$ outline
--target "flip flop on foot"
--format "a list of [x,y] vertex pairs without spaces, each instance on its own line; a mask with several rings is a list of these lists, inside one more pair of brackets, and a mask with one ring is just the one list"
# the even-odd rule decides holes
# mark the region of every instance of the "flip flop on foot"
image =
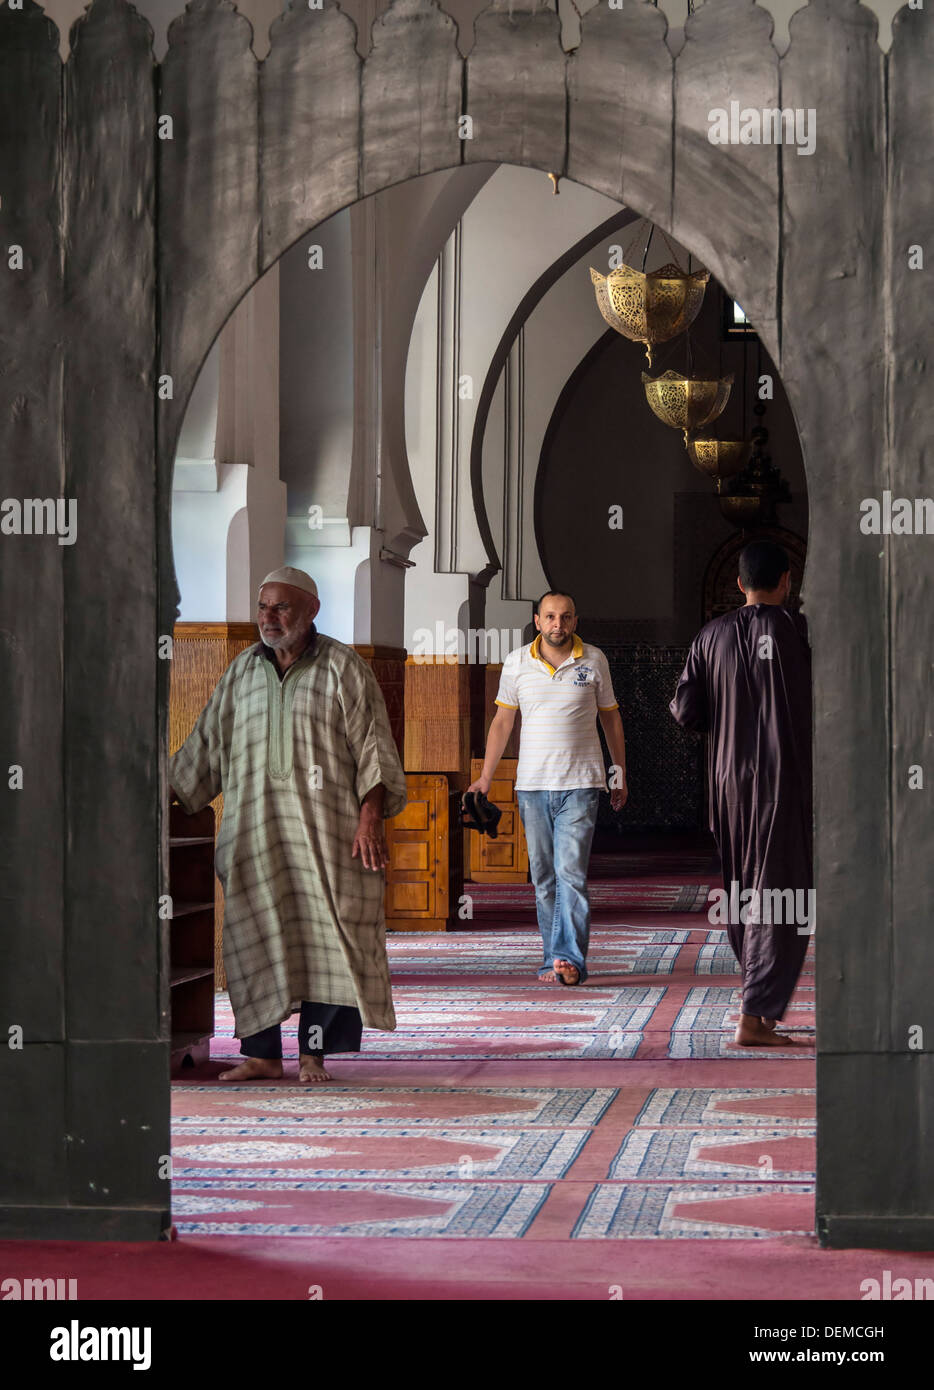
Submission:
[[580,980],[580,971],[576,966],[562,959],[556,959],[554,962],[554,969],[555,975],[565,986],[574,986],[579,984]]

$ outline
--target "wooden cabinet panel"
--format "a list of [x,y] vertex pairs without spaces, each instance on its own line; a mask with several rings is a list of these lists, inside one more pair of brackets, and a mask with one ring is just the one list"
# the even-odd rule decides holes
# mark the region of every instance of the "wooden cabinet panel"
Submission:
[[[434,790],[432,786],[424,787],[424,783],[433,781],[422,777],[407,777],[407,788],[410,799],[404,810],[391,820],[391,827],[398,831],[426,831],[430,825],[432,799]],[[414,790],[417,783],[418,790]]]
[[423,918],[436,916],[435,906],[437,899],[433,884],[427,878],[421,881],[395,882],[389,886],[389,911],[394,916],[414,915]]
[[[470,879],[476,882],[524,883],[528,880],[528,851],[519,813],[515,790],[515,781],[518,759],[503,759],[500,763],[490,789],[489,800],[503,811],[496,840],[472,830],[466,832],[469,842],[469,865]],[[478,778],[482,772],[483,760],[478,758],[471,762],[471,780]]]
[[397,842],[393,854],[393,862],[396,870],[427,871],[429,867],[429,847],[427,841],[420,843],[416,842],[407,843]]
[[451,852],[448,778],[440,774],[406,774],[409,801],[403,812],[386,822],[390,862],[386,872],[385,911],[387,930],[438,931],[447,929],[450,912],[449,889],[449,863]]

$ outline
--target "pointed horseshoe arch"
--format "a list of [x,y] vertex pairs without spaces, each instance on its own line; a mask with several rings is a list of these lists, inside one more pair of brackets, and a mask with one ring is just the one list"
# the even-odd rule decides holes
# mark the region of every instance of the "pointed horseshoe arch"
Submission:
[[[17,1002],[35,1022],[29,1076],[55,1098],[46,1123],[55,1160],[0,1196],[0,1234],[156,1234],[168,1208],[151,1147],[168,1144],[166,961],[155,906],[166,882],[163,814],[169,673],[156,639],[171,632],[177,606],[170,537],[171,464],[185,406],[210,343],[243,295],[288,247],[342,207],[410,177],[481,161],[520,164],[573,179],[650,218],[690,248],[749,313],[782,376],[803,443],[812,527],[805,597],[814,647],[819,1011],[819,1235],[829,1244],[929,1248],[934,1225],[925,1184],[922,1097],[934,1092],[934,1053],[910,1050],[909,1031],[928,1018],[934,893],[927,871],[932,814],[906,778],[931,741],[927,696],[932,657],[924,594],[934,575],[930,540],[866,537],[858,526],[861,499],[930,491],[931,392],[921,389],[931,343],[926,300],[906,262],[934,211],[927,144],[916,133],[932,127],[934,40],[925,12],[901,9],[888,55],[878,48],[875,17],[853,0],[814,0],[793,16],[788,53],[776,56],[768,14],[748,0],[709,0],[690,17],[677,61],[665,44],[665,16],[643,0],[587,13],[578,49],[564,52],[557,17],[531,0],[496,0],[476,19],[474,46],[462,57],[455,23],[433,0],[396,0],[376,21],[367,59],[358,56],[354,24],[330,1],[318,11],[296,3],[273,24],[269,56],[256,62],[249,25],[227,0],[194,0],[171,27],[165,60],[154,64],[149,27],[125,0],[96,0],[77,24],[63,72],[55,27],[31,0],[21,10],[0,9],[0,170],[7,241],[26,247],[25,270],[0,274],[0,456],[9,459],[8,493],[77,496],[83,545],[0,551],[6,609],[4,691],[18,762],[33,771],[4,823]],[[793,147],[710,143],[710,111],[739,107],[817,110],[816,149],[804,158]],[[54,655],[37,684],[18,662],[31,645]],[[126,1150],[127,1115],[139,1147]]]

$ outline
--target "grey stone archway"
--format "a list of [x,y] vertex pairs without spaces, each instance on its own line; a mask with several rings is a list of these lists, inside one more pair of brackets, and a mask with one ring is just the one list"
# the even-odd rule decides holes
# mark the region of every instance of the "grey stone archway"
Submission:
[[[0,265],[0,445],[6,498],[77,498],[80,530],[73,546],[35,535],[0,534],[6,766],[23,769],[2,791],[4,954],[0,1017],[23,1032],[24,1047],[0,1049],[6,1119],[0,1168],[0,1235],[154,1238],[168,1221],[167,967],[158,899],[165,886],[163,795],[169,674],[157,638],[172,631],[176,600],[169,529],[172,456],[186,402],[212,338],[257,277],[314,225],[356,199],[416,175],[476,161],[512,162],[567,176],[649,216],[694,251],[749,312],[781,374],[799,426],[807,469],[812,532],[805,596],[815,651],[819,1080],[819,1234],[831,1245],[931,1246],[934,1222],[926,1149],[934,1088],[929,792],[908,784],[929,743],[931,538],[865,536],[859,529],[861,499],[931,492],[928,308],[908,256],[932,224],[931,81],[934,41],[925,11],[900,11],[888,55],[878,49],[875,18],[852,0],[814,0],[792,20],[790,50],[778,60],[767,14],[747,0],[710,0],[688,20],[684,50],[672,60],[661,13],[640,0],[587,14],[578,50],[563,52],[556,15],[527,0],[492,0],[466,61],[457,50],[454,23],[429,0],[398,0],[374,25],[372,51],[361,61],[352,24],[336,7],[291,9],[272,27],[270,55],[257,64],[247,24],[226,0],[195,0],[172,27],[165,61],[154,64],[149,27],[124,0],[97,0],[72,32],[72,54],[63,69],[54,27],[32,2],[0,10],[0,171],[5,264]],[[708,113],[737,101],[741,108],[793,107],[817,112],[816,151],[708,141]]]

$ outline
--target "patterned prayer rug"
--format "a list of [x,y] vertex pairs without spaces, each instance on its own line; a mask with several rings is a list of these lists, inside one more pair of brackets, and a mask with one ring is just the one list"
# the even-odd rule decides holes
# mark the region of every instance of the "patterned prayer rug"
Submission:
[[[368,1061],[425,1059],[459,1061],[510,1060],[570,1060],[584,1058],[620,1059],[634,1057],[642,1040],[642,1032],[611,1031],[600,1033],[565,1030],[558,1032],[514,1030],[475,1032],[467,1039],[463,1030],[404,1032],[398,1029],[393,1033],[364,1032],[363,1055]],[[213,1059],[234,1061],[240,1058],[239,1042],[215,1035],[211,1050]],[[283,1044],[286,1059],[297,1056],[296,1039],[283,1029]],[[357,1060],[357,1054],[334,1054],[343,1061]]]
[[[572,1057],[633,1057],[640,1044],[643,1031],[665,991],[663,987],[625,987],[606,990],[565,989],[558,986],[534,986],[516,991],[434,989],[398,986],[394,992],[398,1026],[394,1033],[364,1029],[363,1050],[370,1059],[419,1056],[469,1060],[514,1056],[541,1059],[566,1059]],[[226,995],[215,997],[215,1035],[212,1046],[212,1057],[240,1057],[240,1046],[233,1036],[233,1019]],[[282,1028],[285,1056],[297,1056],[296,1024],[294,1020]]]
[[[687,1031],[693,1032],[720,1031],[736,1027],[742,1006],[740,989],[728,986],[705,986],[691,988],[672,1025],[672,1033]],[[814,1033],[814,991],[798,985],[782,1023],[782,1031],[790,1033]]]
[[[770,1239],[813,1231],[814,1066],[808,1049],[740,1049],[731,1042],[741,995],[724,931],[705,922],[662,929],[648,921],[594,927],[587,984],[570,989],[538,983],[538,931],[496,928],[474,933],[392,937],[389,944],[399,1028],[392,1034],[366,1029],[362,1054],[335,1058],[337,1085],[297,1085],[295,1018],[284,1025],[285,1080],[266,1083],[216,1084],[221,1059],[240,1056],[227,997],[217,995],[212,1060],[173,1089],[174,1218],[180,1234],[565,1240]],[[785,1022],[794,1037],[814,1043],[813,981],[804,973]]]
[[813,1180],[815,1156],[813,1131],[766,1129],[719,1130],[713,1135],[706,1130],[633,1130],[625,1139],[610,1167],[609,1177],[618,1179],[691,1178],[776,1178]]
[[[715,928],[706,932],[705,939],[698,952],[695,974],[739,974],[739,967],[730,945],[726,928]],[[809,944],[801,972],[802,976],[813,974],[814,962],[814,944],[812,939]]]
[[739,965],[729,944],[722,945],[706,945],[699,948],[693,971],[697,974],[739,974]]
[[588,1130],[598,1124],[617,1092],[614,1088],[562,1087],[485,1087],[457,1088],[434,1086],[314,1087],[281,1084],[235,1083],[223,1085],[187,1085],[173,1091],[173,1130],[181,1136],[204,1124],[224,1127],[248,1122],[261,1126],[280,1123],[284,1117],[297,1126],[326,1124],[332,1129],[363,1124],[370,1128],[383,1125],[433,1127],[478,1126],[486,1129],[500,1125],[529,1127],[538,1126]]
[[649,853],[644,854],[634,853],[603,852],[592,856],[588,868],[588,880],[611,877],[643,874],[648,875],[677,875],[681,877],[703,875],[719,878],[720,866],[716,857],[708,854]]
[[789,1124],[799,1128],[816,1125],[816,1098],[813,1088],[736,1088],[720,1090],[699,1087],[685,1088],[660,1088],[653,1090],[635,1120],[635,1127],[646,1125],[671,1127],[682,1126],[713,1128],[720,1126],[735,1126],[741,1121],[778,1125]]
[[741,993],[734,987],[711,986],[689,988],[685,1000],[671,1026],[669,1054],[672,1058],[734,1058],[751,1054],[788,1058],[799,1055],[812,1056],[815,1042],[815,1008],[813,987],[798,985],[781,1025],[781,1031],[795,1039],[795,1048],[772,1047],[752,1049],[735,1047],[732,1042],[732,1033],[738,1021],[741,1009]]
[[455,1130],[384,1127],[378,1129],[344,1127],[335,1136],[329,1128],[289,1125],[241,1125],[186,1127],[185,1136],[173,1146],[173,1174],[182,1179],[243,1177],[268,1179],[493,1178],[541,1179],[563,1177],[589,1136],[586,1131],[558,1131],[546,1129]]
[[[426,974],[504,976],[534,978],[542,964],[541,938],[535,928],[523,930],[502,930],[473,933],[461,932],[428,937],[412,934],[389,934],[387,941],[389,961],[394,975]],[[668,973],[675,967],[679,947],[688,941],[691,933],[685,929],[664,931],[615,926],[592,929],[588,965],[591,981],[598,975]]]
[[714,1238],[718,1239],[763,1238],[813,1233],[814,1188],[807,1184],[749,1184],[643,1185],[602,1183],[595,1186],[573,1230],[574,1238]]
[[298,1181],[272,1186],[265,1180],[182,1180],[173,1183],[173,1209],[179,1234],[199,1234],[308,1237],[337,1236],[516,1238],[524,1236],[552,1189],[548,1183],[484,1182],[354,1182]]
[[799,1038],[793,1048],[776,1046],[749,1048],[739,1048],[732,1042],[732,1031],[724,1033],[672,1033],[667,1053],[671,1059],[718,1059],[738,1061],[814,1060],[815,1054],[813,1041],[807,1041],[806,1036]]
[[[672,875],[673,883],[660,883],[657,878],[641,882],[622,879],[600,879],[589,881],[588,890],[592,910],[676,912],[699,912],[706,909],[712,884],[708,879],[690,884],[685,883],[682,876]],[[464,884],[464,893],[470,900],[475,917],[519,912],[535,914],[535,890],[532,884],[469,883]]]

